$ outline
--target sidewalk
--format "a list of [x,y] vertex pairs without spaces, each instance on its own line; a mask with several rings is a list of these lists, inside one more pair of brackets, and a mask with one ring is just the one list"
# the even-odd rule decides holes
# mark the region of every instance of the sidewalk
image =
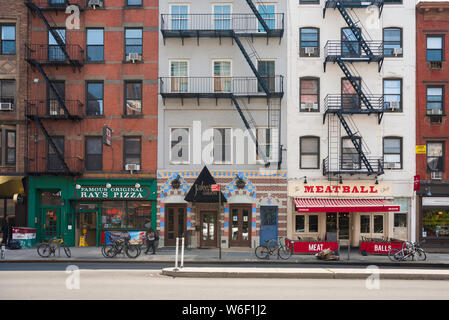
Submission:
[[[395,262],[390,261],[388,256],[383,256],[373,255],[363,256],[356,250],[351,250],[349,261],[347,251],[341,251],[340,261],[327,261],[319,260],[313,255],[303,255],[295,254],[287,260],[278,259],[276,256],[271,256],[269,260],[262,260],[257,258],[254,253],[254,249],[243,248],[241,249],[222,249],[222,259],[219,261],[219,249],[186,249],[184,252],[184,262],[186,265],[194,263],[199,264],[309,264],[352,265],[404,266],[412,266],[447,267],[449,270],[449,254],[445,253],[428,253],[426,261],[417,261]],[[142,263],[173,263],[174,267],[175,257],[175,248],[159,248],[155,255],[145,255],[143,251],[141,255],[135,259],[131,259],[123,255],[112,258],[104,258],[101,252],[101,247],[71,247],[72,258],[67,258],[62,249],[59,257],[56,251],[56,257],[47,258],[43,258],[38,255],[36,248],[15,250],[6,250],[6,260],[0,260],[0,262],[119,262]]]

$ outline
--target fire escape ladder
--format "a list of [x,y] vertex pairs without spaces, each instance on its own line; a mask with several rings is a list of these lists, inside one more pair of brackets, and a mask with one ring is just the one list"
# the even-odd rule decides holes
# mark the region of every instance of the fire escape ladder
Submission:
[[269,27],[262,16],[257,9],[252,0],[246,0],[246,1],[256,17],[264,29],[267,34],[269,34],[271,31]]
[[374,173],[374,171],[362,148],[362,146],[357,139],[356,134],[352,132],[352,131],[344,117],[339,111],[337,115],[342,125],[352,142],[354,146],[362,161],[369,173]]
[[38,116],[35,116],[34,119],[36,123],[40,128],[44,135],[47,141],[57,156],[59,160],[64,168],[65,172],[69,174],[71,173],[69,168],[65,161],[63,154],[62,155],[55,143],[47,131],[42,123],[42,122]]

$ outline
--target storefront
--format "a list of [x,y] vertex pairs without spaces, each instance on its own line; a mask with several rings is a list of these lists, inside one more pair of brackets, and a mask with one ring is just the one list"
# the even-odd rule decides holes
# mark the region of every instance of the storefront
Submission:
[[289,196],[291,200],[291,218],[292,227],[288,237],[295,241],[318,243],[322,242],[337,243],[341,246],[350,246],[359,247],[362,242],[391,241],[408,239],[407,225],[410,218],[409,209],[409,199],[392,197],[392,186],[386,183],[376,184],[354,182],[342,183],[325,181],[321,183],[289,183]]
[[55,236],[63,236],[65,242],[71,246],[97,246],[107,243],[111,234],[126,233],[131,236],[132,242],[143,242],[146,231],[150,225],[156,229],[156,179],[78,179],[63,177],[30,177],[29,194],[29,226],[37,228],[37,243]]

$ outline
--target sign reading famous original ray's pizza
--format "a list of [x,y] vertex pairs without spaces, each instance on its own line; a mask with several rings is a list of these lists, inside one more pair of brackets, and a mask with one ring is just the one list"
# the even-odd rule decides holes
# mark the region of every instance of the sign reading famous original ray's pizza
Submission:
[[306,183],[308,184],[291,182],[288,187],[289,196],[294,197],[325,197],[327,196],[332,197],[336,196],[365,197],[377,197],[392,196],[392,185],[385,183],[373,184],[375,183],[345,183],[341,184],[337,183]]
[[113,187],[109,188],[100,186],[81,186],[81,189],[75,189],[75,197],[81,199],[112,199],[116,200],[123,199],[129,199],[144,200],[149,198],[150,193],[147,187],[139,187],[139,188],[128,186],[121,186]]

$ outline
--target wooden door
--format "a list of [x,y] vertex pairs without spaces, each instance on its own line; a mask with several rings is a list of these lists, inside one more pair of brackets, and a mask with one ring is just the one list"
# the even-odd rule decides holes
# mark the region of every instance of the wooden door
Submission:
[[186,236],[187,225],[186,222],[187,219],[186,214],[186,205],[171,205],[165,207],[165,238],[164,242],[165,246],[175,246],[177,237],[181,238]]
[[200,215],[201,223],[201,230],[200,247],[217,247],[217,211],[202,211]]
[[244,206],[231,206],[230,209],[229,237],[229,242],[231,247],[251,247],[251,205],[246,205]]

